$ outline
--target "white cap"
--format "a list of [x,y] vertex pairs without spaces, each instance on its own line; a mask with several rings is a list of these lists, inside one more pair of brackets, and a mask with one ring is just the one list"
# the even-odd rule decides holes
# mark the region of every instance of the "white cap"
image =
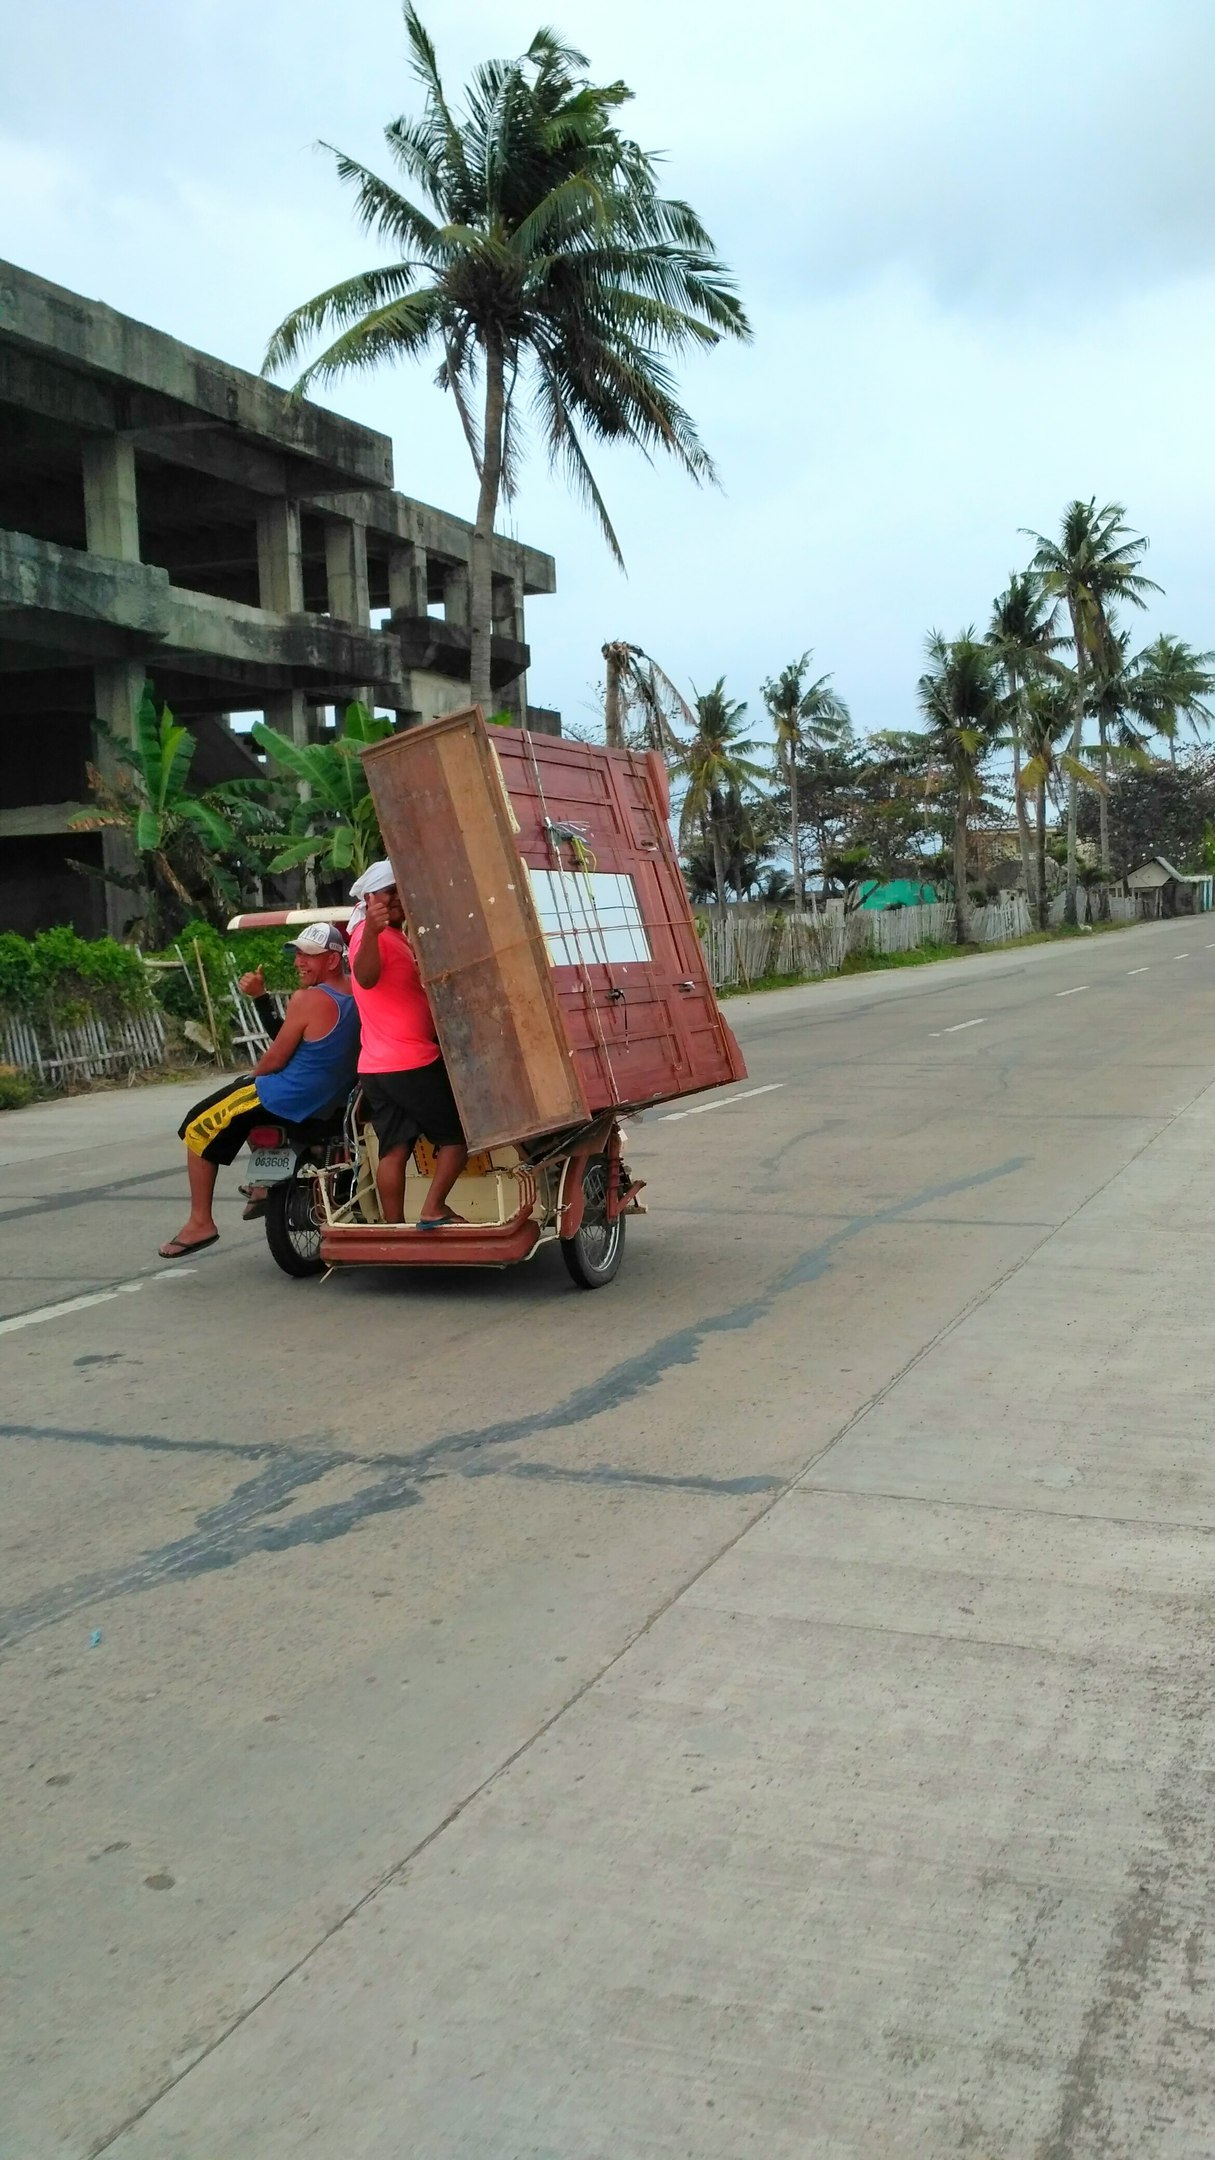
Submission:
[[296,938],[288,943],[284,949],[298,951],[306,954],[317,955],[327,952],[345,953],[345,941],[340,930],[334,923],[314,922],[304,927]]
[[396,884],[396,876],[390,861],[385,858],[374,862],[355,880],[350,889],[351,898],[362,901],[371,893],[387,889]]

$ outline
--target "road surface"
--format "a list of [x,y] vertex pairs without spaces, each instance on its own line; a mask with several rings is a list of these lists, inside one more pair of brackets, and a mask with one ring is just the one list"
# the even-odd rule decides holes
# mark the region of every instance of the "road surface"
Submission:
[[155,1253],[185,1215],[175,1125],[193,1090],[129,1090],[0,1119],[3,1939],[10,1983],[0,2038],[0,2152],[6,2160],[747,2160],[1206,2160],[1212,2131],[1212,1166],[1215,1143],[1215,927],[1199,919],[735,1002],[750,1079],[690,1110],[648,1116],[629,1145],[652,1205],[610,1290],[580,1296],[550,1253],[529,1269],[459,1281],[370,1274],[296,1285],[279,1275],[227,1182],[220,1247],[172,1270]]

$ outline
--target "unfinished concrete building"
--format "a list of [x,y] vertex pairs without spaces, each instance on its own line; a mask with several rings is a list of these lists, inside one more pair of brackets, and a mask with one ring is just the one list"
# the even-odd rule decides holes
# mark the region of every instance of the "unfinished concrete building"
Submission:
[[[97,755],[97,719],[126,738],[146,679],[198,737],[193,777],[201,787],[261,769],[230,716],[255,711],[299,741],[317,737],[337,706],[359,695],[411,725],[468,701],[470,524],[394,491],[390,440],[89,300],[0,261],[0,927],[27,931],[68,919],[89,934],[119,922],[126,898],[70,867],[72,859],[102,866],[103,837],[70,830],[71,816],[87,801],[86,762]],[[527,707],[524,599],[555,590],[552,557],[502,537],[495,544],[492,680],[499,705],[533,726],[559,730],[557,715]]]

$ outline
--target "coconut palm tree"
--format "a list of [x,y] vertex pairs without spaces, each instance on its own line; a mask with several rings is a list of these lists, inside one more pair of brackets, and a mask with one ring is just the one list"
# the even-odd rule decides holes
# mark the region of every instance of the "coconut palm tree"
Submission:
[[519,60],[489,60],[473,71],[460,112],[448,102],[431,39],[409,0],[403,13],[412,70],[424,93],[421,117],[395,119],[384,131],[389,152],[413,196],[329,144],[340,179],[355,190],[356,216],[396,257],[340,282],[290,313],[271,338],[264,366],[274,372],[294,364],[320,333],[336,333],[298,376],[295,390],[386,361],[438,354],[438,385],[452,392],[480,485],[470,557],[471,684],[473,700],[489,704],[493,533],[499,499],[514,494],[524,404],[550,454],[593,507],[618,561],[621,553],[584,447],[583,436],[670,452],[695,481],[713,478],[713,466],[677,396],[666,356],[751,334],[741,303],[703,225],[686,203],[659,195],[655,161],[618,130],[615,117],[631,95],[625,84],[592,85],[585,56],[542,29]]
[[[1030,568],[1040,576],[1047,592],[1067,603],[1075,655],[1073,724],[1070,757],[1080,761],[1089,671],[1109,644],[1114,607],[1121,602],[1144,608],[1148,593],[1161,590],[1137,568],[1149,542],[1128,530],[1124,505],[1112,502],[1098,509],[1094,498],[1073,500],[1065,509],[1058,541],[1030,532],[1037,544]],[[1076,921],[1076,808],[1078,780],[1074,771],[1068,773],[1067,893],[1064,918],[1073,926]],[[1109,840],[1105,793],[1101,797],[1101,860],[1104,873],[1109,874]],[[1102,778],[1106,780],[1107,749],[1103,741],[1099,750]]]
[[1186,720],[1196,738],[1215,721],[1215,713],[1205,701],[1215,694],[1215,652],[1197,652],[1182,639],[1162,633],[1138,655],[1136,665],[1139,681],[1141,710],[1156,732],[1166,737],[1170,755],[1174,760],[1180,721]]
[[1001,733],[1006,717],[1001,691],[1000,670],[992,649],[969,628],[951,642],[934,630],[927,642],[928,667],[918,682],[918,700],[927,724],[925,747],[934,767],[947,778],[953,801],[953,870],[958,944],[969,942],[968,841],[970,813],[982,799],[982,768]]
[[724,676],[707,693],[694,695],[698,732],[683,754],[682,764],[687,783],[680,814],[680,846],[687,851],[701,838],[711,851],[716,899],[724,907],[731,841],[745,824],[746,791],[763,777],[762,768],[754,759],[755,742],[742,734],[746,704],[726,697]]
[[835,748],[852,726],[848,706],[831,687],[830,673],[806,685],[805,679],[812,655],[808,649],[797,662],[788,664],[778,676],[763,683],[762,694],[776,731],[778,771],[789,787],[794,906],[800,911],[804,905],[804,875],[801,851],[798,763],[805,743],[810,742],[819,749]]
[[1055,653],[1063,641],[1057,633],[1058,603],[1045,592],[1040,578],[1027,571],[1011,573],[1006,590],[995,599],[987,637],[1003,674],[1009,719],[1009,742],[1012,754],[1015,808],[1027,899],[1032,907],[1036,901],[1031,874],[1032,849],[1024,793],[1020,786],[1025,694],[1030,683],[1047,670]]
[[1061,747],[1071,735],[1074,721],[1074,686],[1067,671],[1054,678],[1040,678],[1028,686],[1022,711],[1021,728],[1025,759],[1016,783],[1021,796],[1034,796],[1036,808],[1036,917],[1039,931],[1049,928],[1049,906],[1046,882],[1046,806],[1048,793],[1059,795],[1064,780],[1101,792],[1103,784],[1099,774]]

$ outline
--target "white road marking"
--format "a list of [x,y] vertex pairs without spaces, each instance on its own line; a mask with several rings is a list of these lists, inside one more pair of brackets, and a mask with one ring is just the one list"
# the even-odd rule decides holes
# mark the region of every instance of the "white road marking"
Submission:
[[1192,955],[1187,951],[1173,955],[1175,960],[1182,960]]
[[745,1090],[733,1095],[725,1096],[707,1104],[694,1106],[684,1110],[663,1114],[659,1122],[670,1122],[724,1108],[731,1103],[780,1090],[786,1083],[772,1083],[761,1087]]
[[143,1287],[142,1281],[130,1281],[100,1292],[87,1294],[15,1315],[0,1322],[0,1335],[12,1332],[98,1305],[123,1294],[137,1292]]
[[985,1024],[985,1018],[977,1018],[953,1025],[940,1032],[947,1034],[960,1031],[979,1025]]
[[1147,966],[1139,966],[1128,971],[1128,975],[1135,975],[1139,973],[1149,971]]
[[1086,985],[1081,985],[1055,993],[1057,997],[1066,997],[1080,993],[1090,987]]

